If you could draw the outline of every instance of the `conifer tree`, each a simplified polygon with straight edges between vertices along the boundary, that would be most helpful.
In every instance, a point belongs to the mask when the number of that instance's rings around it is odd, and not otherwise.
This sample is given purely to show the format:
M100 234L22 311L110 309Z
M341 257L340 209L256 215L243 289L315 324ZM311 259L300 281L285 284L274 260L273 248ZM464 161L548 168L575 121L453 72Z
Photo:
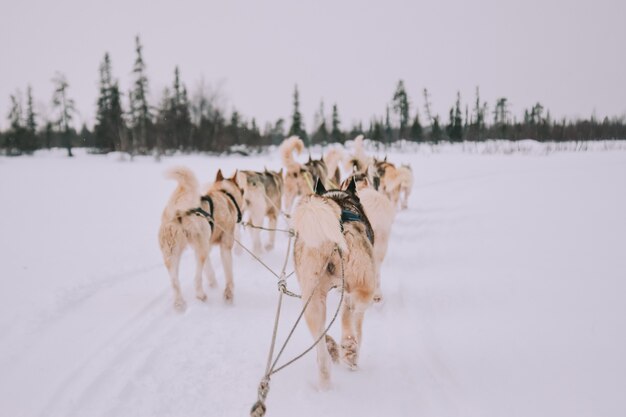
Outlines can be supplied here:
M38 148L37 126L36 121L36 115L34 109L32 91L30 84L27 88L27 104L25 126L26 132L23 145L23 150L29 153L31 153Z
M457 92L457 98L454 109L451 109L450 112L451 125L448 134L451 141L461 141L463 137L463 124L461 111L460 98L460 92Z
M317 129L312 137L312 143L317 144L325 144L329 141L329 136L324 109L324 104L322 100L318 113L316 115L316 123Z
M299 109L299 94L297 84L294 89L293 100L293 105L292 122L288 134L289 136L294 135L299 136L302 140L306 142L308 138L305 130L303 125L302 116Z
M96 147L105 152L118 151L129 151L126 141L126 128L123 116L119 86L117 81L113 80L112 75L111 62L108 53L105 53L103 60L100 66L100 93L97 102L96 124L94 128L95 143Z
M344 143L344 136L340 128L340 121L338 111L337 104L333 104L332 119L332 128L330 137L332 142L339 143Z
M131 113L130 118L134 147L141 153L145 153L149 149L151 144L148 143L148 132L152 122L152 117L147 97L148 93L148 80L146 74L146 66L143 60L142 51L142 47L139 36L135 37L135 45L136 57L133 68L133 73L135 78L133 87L129 96Z
M389 144L392 141L393 137L393 131L391 126L390 117L390 113L389 106L386 106L385 120L384 133L385 139L385 143Z
M409 103L408 96L405 89L404 85L403 80L399 80L396 90L393 97L393 106L394 112L399 115L399 138L405 138L407 132L406 131L409 121Z
M410 139L414 141L419 142L423 140L423 132L421 124L419 118L419 113L416 113L415 117L412 124L410 132Z
M27 132L23 124L23 110L21 93L18 91L14 94L10 95L11 106L7 117L10 123L10 129L7 133L7 137L5 147L8 148L10 153L21 153Z
M72 143L70 135L70 124L76 111L74 100L68 97L68 91L69 85L65 76L58 72L53 79L54 87L53 99L52 100L53 107L57 112L57 118L55 122L56 126L62 137L63 146L67 149L68 157L73 157L72 150Z

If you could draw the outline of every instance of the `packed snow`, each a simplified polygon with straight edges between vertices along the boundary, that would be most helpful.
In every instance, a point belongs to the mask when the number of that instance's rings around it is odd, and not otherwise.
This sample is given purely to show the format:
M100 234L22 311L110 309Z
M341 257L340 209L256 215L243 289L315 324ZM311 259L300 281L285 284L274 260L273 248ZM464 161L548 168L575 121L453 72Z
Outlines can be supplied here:
M389 161L412 164L415 183L408 210L398 212L382 274L383 304L373 306L366 314L359 370L353 372L339 365L333 367L331 391L318 391L315 357L313 352L272 377L267 403L267 416L523 416L625 416L626 412L626 155L622 145L597 146L548 149L535 142L476 148L471 145L388 151ZM156 241L161 212L175 184L162 176L167 167L183 164L193 169L201 181L212 181L218 167L230 174L236 169L280 168L278 152L253 157L184 155L163 158L160 164L148 156L122 161L119 155L99 156L81 153L69 160L60 149L20 158L0 158L0 416L152 416L248 416L265 368L278 294L275 278L245 253L235 256L235 299L232 306L222 300L224 280L217 249L211 255L221 288L208 290L209 299L204 303L193 297L193 255L187 251L181 266L181 280L188 307L183 314L173 309L173 292ZM283 339L301 308L300 300L286 298L283 307L278 341ZM284 355L284 361L301 352L313 341L305 326L299 326ZM287 238L279 234L275 250L261 257L278 271L285 256ZM338 303L338 294L331 294L329 316ZM291 291L300 290L294 276L287 281ZM339 324L329 331L338 340Z

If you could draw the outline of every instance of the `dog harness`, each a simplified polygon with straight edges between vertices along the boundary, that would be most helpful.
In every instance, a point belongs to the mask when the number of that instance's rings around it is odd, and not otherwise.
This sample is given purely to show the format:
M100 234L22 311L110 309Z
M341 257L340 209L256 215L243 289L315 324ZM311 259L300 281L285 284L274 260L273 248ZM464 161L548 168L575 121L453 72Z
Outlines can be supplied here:
M242 219L242 214L240 208L235 199L233 195L228 192L224 190L219 190L228 196L234 205L237 211L237 223L241 223Z
M360 214L346 209L342 209L340 222L342 233L343 231L343 223L348 222L360 222L365 225L366 232L368 239L373 246L374 242L374 238L373 231L370 226L368 228Z

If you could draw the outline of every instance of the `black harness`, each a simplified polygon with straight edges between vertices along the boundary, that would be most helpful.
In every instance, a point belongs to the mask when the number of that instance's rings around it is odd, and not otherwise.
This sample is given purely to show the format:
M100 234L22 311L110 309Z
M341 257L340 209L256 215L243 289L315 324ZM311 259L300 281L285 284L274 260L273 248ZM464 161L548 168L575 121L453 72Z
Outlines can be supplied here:
M186 214L190 215L192 214L201 216L206 218L210 225L212 233L214 229L214 220L213 216L214 212L214 204L212 199L209 195L205 195L201 197L201 202L207 202L209 206L209 213L200 207L188 210ZM222 192L227 195L234 205L237 211L237 223L240 223L242 219L242 214L240 208L235 199L233 195L226 191L220 190Z
M241 223L242 219L242 214L240 208L235 199L233 195L228 192L224 190L219 190L228 196L234 205L237 211L237 223Z
M340 222L342 233L343 231L343 223L348 222L361 222L365 227L367 236L369 240L372 245L374 244L374 236L373 231L363 220L360 214L346 209L342 209Z

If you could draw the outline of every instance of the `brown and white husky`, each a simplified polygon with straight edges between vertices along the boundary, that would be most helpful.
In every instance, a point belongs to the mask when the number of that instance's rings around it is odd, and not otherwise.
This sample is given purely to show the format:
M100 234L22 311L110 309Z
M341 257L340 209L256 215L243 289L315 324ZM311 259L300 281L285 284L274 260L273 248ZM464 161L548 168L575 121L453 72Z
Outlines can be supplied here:
M328 290L342 284L342 270L345 281L345 290L342 308L342 328L341 349L338 353L336 343L327 335L327 343L320 342L317 346L317 357L320 385L324 389L330 387L330 360L336 361L340 355L342 360L353 370L357 367L359 350L362 342L362 326L365 310L371 305L376 287L375 264L372 244L374 240L374 234L357 196L354 182L344 191L336 190L326 191L320 181L317 181L315 194L303 197L293 213L293 226L297 235L294 247L294 260L296 272L301 289L303 302L312 297L305 312L306 321L314 340L322 335L326 325L326 302Z
M268 226L271 230L276 228L278 217L281 211L281 203L283 191L283 170L276 172L265 169L263 172L251 171L239 171L237 175L237 181L240 188L242 189L244 198L244 210L249 213L249 220L252 225L257 226L263 226L264 218L268 217ZM257 254L261 253L262 248L259 229L251 228L251 232L253 240L253 251ZM269 231L269 241L265 247L268 251L273 249L275 242L275 231Z
M200 206L201 199L198 182L192 171L184 167L178 167L170 170L165 174L168 178L176 180L178 184L170 198L163 212L158 237L160 248L163 256L164 262L169 274L174 292L174 307L179 310L184 310L186 305L181 292L179 277L179 265L182 254L186 247L191 246L195 252L196 264L195 281L196 297L203 301L207 298L202 288L202 275L203 267L210 264L209 255L209 242L212 237L211 228L207 219L194 214L190 211L196 209Z
M328 179L328 171L324 159L316 160L312 159L310 155L308 160L305 164L301 164L294 159L293 152L301 153L304 148L304 144L302 140L296 136L292 136L281 143L279 149L283 165L286 170L284 178L285 211L290 212L293 204L296 197L308 195L313 192L313 187L318 178L325 185Z
M213 220L213 228L210 239L210 247L220 246L220 254L225 276L226 284L224 292L224 298L227 302L231 302L233 298L234 283L233 276L232 251L235 242L236 224L241 222L242 216L241 208L243 203L243 195L236 182L237 172L230 178L225 178L219 169L214 183L210 185L202 197L202 209L209 213ZM205 271L211 287L215 287L217 284L214 271L210 262L205 262Z
M375 161L375 165L380 178L381 185L380 190L391 200L396 208L399 202L402 209L408 208L408 201L413 185L413 175L410 166L404 165L400 167L396 167L393 163L387 161L387 157L382 161Z

